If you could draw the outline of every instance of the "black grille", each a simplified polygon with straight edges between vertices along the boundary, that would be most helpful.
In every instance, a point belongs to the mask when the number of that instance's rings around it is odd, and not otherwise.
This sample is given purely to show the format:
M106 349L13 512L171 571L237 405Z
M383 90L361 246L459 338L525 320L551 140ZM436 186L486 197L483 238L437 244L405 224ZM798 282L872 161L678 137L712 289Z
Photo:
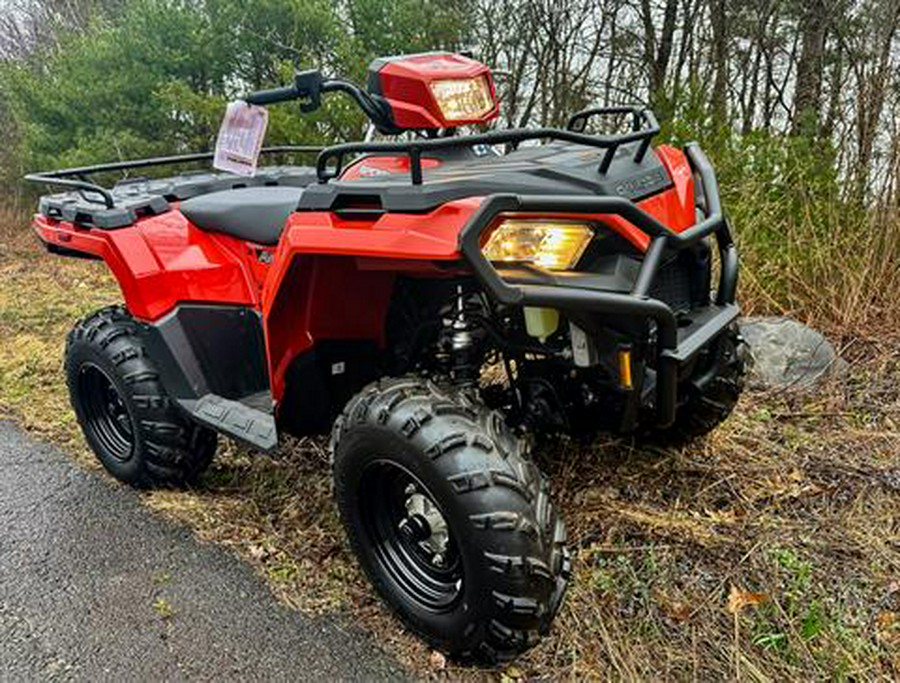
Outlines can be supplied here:
M690 271L683 263L677 260L673 260L663 266L658 272L650 292L650 297L660 300L667 304L676 312L689 311L692 307Z

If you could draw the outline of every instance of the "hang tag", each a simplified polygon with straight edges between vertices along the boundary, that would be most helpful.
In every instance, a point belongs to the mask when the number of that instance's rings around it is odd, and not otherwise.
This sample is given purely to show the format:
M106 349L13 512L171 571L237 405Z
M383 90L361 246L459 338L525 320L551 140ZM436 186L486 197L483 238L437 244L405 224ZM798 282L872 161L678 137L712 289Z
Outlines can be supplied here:
M235 101L228 104L217 139L213 164L214 168L244 176L253 176L256 172L259 154L262 147L268 120L268 112L265 108L249 104L243 101Z

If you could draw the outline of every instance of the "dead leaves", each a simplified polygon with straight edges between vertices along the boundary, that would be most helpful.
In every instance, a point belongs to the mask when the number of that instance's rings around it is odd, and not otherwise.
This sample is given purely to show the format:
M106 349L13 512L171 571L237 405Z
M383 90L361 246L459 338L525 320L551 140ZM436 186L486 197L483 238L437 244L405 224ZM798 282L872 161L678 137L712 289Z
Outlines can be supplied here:
M740 637L739 617L741 612L748 607L755 607L766 601L766 596L761 593L755 593L743 590L732 584L728 595L727 604L728 611L733 615L734 627L734 649L733 662L735 679L739 680L741 676L740 664L741 660Z
M896 648L900 648L900 613L892 611L881 611L876 618L876 633L878 641L889 647Z
M817 496L827 492L827 488L812 480L806 472L799 468L794 468L788 471L779 471L763 477L745 482L741 492L747 504L752 505L757 505L804 499Z
M683 623L688 621L694 613L694 607L688 601L684 600L671 598L660 591L656 591L655 597L658 605L663 613L671 620L676 623Z
M727 600L727 607L729 612L737 617L746 607L755 607L765 602L767 598L764 594L749 592L732 585Z
M501 674L500 679L501 683L511 683L525 679L525 675L519 668L514 665L509 665Z
M442 671L446 669L447 663L446 657L440 651L433 650L429 656L429 666L432 671Z

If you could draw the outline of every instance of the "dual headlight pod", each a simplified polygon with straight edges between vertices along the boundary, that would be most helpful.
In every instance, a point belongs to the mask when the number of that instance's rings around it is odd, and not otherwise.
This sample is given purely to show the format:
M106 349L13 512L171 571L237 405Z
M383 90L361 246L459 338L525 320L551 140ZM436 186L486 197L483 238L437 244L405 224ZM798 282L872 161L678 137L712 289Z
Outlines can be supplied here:
M495 228L482 250L486 258L495 263L528 263L550 270L569 270L574 268L588 246L594 235L594 229L587 223L539 219L505 219Z

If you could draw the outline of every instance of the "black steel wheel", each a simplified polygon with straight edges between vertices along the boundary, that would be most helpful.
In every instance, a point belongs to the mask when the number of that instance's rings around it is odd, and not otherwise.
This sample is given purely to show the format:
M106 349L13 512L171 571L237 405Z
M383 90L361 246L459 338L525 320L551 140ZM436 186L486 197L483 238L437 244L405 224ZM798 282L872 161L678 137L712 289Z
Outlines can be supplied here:
M166 394L153 361L143 347L138 325L121 306L101 310L79 322L68 335L66 350L66 373L71 402L88 444L108 471L119 480L140 487L188 484L194 482L209 464L216 450L217 436L213 431L189 421L179 413Z
M121 462L125 462L133 457L135 443L133 418L129 413L122 396L109 376L95 364L87 362L80 367L77 382L78 392L81 397L84 420L83 426L85 431L90 433L92 440L99 444L110 456Z
M360 489L360 505L367 538L382 569L408 598L423 608L437 612L449 611L461 596L464 577L462 562L457 546L439 506L425 486L403 466L388 460L371 463L363 476Z
M418 377L385 380L367 387L350 402L334 427L332 438L335 491L342 521L359 562L380 595L407 625L433 646L459 658L492 663L509 659L533 646L548 629L562 602L570 570L564 527L550 499L548 482L528 456L527 444L510 432L500 415L464 394L440 388Z

